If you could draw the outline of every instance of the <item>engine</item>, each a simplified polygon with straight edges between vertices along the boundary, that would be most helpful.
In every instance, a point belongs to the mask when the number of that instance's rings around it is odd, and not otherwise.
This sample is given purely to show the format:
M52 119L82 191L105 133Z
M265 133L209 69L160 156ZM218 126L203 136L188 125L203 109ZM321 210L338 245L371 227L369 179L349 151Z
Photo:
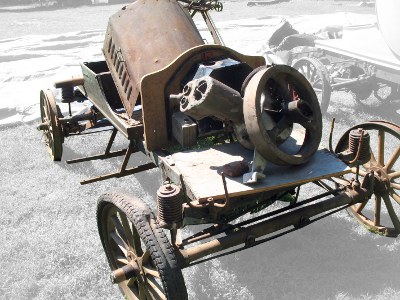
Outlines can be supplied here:
M292 67L280 65L267 66L263 57L243 55L225 46L208 14L208 10L220 8L217 1L202 1L137 0L110 18L103 50L109 68L123 105L129 118L134 118L134 110L143 109L144 135L146 146L150 151L167 148L175 142L186 148L194 146L200 138L224 133L231 136L231 141L238 141L243 147L255 151L251 174L253 182L268 161L278 165L297 165L307 162L318 148L321 139L322 125L321 114L315 93L306 79ZM192 18L196 13L201 14L207 25L216 44L204 44L203 39ZM293 137L301 128L302 134L300 139ZM286 144L293 144L289 149Z

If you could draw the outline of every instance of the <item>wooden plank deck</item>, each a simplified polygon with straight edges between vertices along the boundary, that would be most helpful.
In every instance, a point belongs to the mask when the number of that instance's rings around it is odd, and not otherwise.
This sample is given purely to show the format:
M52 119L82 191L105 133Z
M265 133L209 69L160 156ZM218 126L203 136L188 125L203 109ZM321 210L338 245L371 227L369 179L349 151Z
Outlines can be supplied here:
M220 199L225 197L221 174L218 172L223 165L244 159L250 162L253 156L253 152L244 148L239 144L235 143L216 146L206 149L192 150L173 154L172 156L175 166L182 175L187 188L196 200L202 200L212 196L215 199ZM269 163L265 170L266 178L261 180L255 184L242 184L242 176L233 178L226 176L228 192L231 197L251 194L299 185L321 179L344 174L349 173L350 169L341 161L325 149L319 149L310 161L304 165L283 167Z

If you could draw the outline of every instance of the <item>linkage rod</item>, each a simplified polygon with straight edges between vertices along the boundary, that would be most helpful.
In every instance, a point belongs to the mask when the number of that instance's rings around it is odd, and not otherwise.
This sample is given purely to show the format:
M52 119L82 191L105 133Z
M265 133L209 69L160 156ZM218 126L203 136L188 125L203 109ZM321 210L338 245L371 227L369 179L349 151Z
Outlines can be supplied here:
M178 250L187 266L191 263L201 258L220 251L243 244L247 244L248 240L254 240L265 235L278 231L290 226L302 224L302 221L307 220L317 215L336 208L356 202L355 199L359 199L358 195L342 192L336 196L322 201L318 203L307 206L294 211L289 212L250 226L230 233L226 236L220 237L200 245L191 248Z
M325 214L311 220L302 226L295 226L292 228L285 231L266 238L256 241L252 244L250 245L246 245L242 247L226 252L194 262L189 265L191 266L199 264L218 258L235 253L239 252L244 250L278 238L285 235L298 230L304 227L314 223L317 221L327 217L336 213L351 206L353 204L349 204L342 207L340 207Z
M280 209L270 212L248 220L235 224L229 224L229 226L217 227L213 226L206 229L201 232L187 238L183 241L183 245L187 245L191 243L199 241L227 232L233 228L239 228L242 226L248 225L271 217L276 215L287 211L304 205L329 195L334 195L344 190L341 188L330 191L329 191L311 198Z

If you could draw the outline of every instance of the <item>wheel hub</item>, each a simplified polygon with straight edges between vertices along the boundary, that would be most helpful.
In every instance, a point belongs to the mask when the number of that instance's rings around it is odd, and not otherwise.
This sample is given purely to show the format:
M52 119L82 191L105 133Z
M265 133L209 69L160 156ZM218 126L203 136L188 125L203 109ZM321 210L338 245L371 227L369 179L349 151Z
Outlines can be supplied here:
M141 268L136 259L133 260L130 260L129 263L121 268L117 269L113 271L112 272L110 276L111 281L113 284L120 283L131 278L135 277L139 279L143 280L141 274Z
M390 180L386 172L382 167L378 166L374 166L369 169L369 171L374 171L374 181L375 179L374 186L374 190L376 194L380 195L384 195L389 193L390 187Z

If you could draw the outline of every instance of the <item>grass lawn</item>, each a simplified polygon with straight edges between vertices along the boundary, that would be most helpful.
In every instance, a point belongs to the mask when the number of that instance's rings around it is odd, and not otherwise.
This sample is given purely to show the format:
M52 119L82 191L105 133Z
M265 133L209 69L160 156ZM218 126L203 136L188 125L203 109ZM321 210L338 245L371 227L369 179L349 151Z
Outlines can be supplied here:
M81 186L78 181L97 175L114 171L120 166L121 158L73 165L66 164L65 160L103 152L110 133L105 133L67 138L64 147L63 161L55 163L50 160L45 149L42 134L36 130L36 122L0 127L0 232L2 239L0 250L0 299L122 299L118 289L109 282L109 270L97 232L96 215L96 202L101 194L111 190L130 193L141 198L155 209L155 193L161 182L159 170L151 170L138 175ZM267 244L246 251L185 270L184 273L190 299L360 299L400 299L400 283L397 277L400 267L400 240L384 238L370 234L343 212L338 215ZM92 8L82 7L48 13L44 12L0 14L0 39L32 34L54 33L106 28L108 16L116 11L121 5L111 5ZM256 7L246 7L246 1L225 1L225 12L216 15L216 20L237 19L281 14L291 16L330 13L337 11L347 11L357 13L374 13L373 8L358 7L354 1L308 0L294 0L274 6ZM399 119L393 108L400 106L398 101L383 103L371 97L362 104L356 103L348 93L339 92L332 95L330 110L324 118L323 142L327 144L331 119L335 117L337 121L334 133L335 142L349 126L368 120L385 119L398 123ZM126 140L119 136L116 142L116 150L126 146ZM311 187L303 190L303 199L314 192ZM391 150L399 145L389 140L386 149ZM142 161L144 157L134 157L130 163Z

